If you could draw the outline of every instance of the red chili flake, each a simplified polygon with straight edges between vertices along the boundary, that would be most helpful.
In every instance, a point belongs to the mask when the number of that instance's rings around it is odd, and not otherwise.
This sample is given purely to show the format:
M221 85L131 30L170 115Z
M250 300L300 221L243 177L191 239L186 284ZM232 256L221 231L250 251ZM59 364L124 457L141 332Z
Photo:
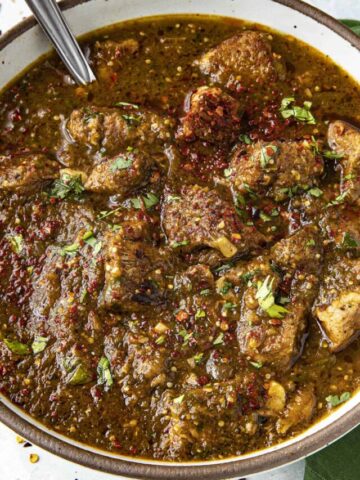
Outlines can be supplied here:
M208 384L209 382L209 377L205 375L201 375L203 376L198 377L198 383L200 386L204 386Z
M118 448L116 449L120 449L122 448L122 444L116 439L115 438L112 442L113 447Z
M186 311L182 310L176 314L176 320L180 322L186 321L189 317L188 313Z

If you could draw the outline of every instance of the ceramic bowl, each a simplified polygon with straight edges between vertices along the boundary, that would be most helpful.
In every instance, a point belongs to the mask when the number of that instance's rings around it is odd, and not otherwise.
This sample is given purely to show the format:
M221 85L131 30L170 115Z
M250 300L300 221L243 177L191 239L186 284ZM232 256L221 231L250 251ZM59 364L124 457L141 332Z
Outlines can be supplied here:
M69 439L46 428L13 405L5 398L0 398L0 420L21 435L38 445L57 455L91 468L132 478L161 479L180 479L199 478L203 480L239 478L266 471L295 461L324 447L340 437L360 423L360 393L333 413L301 434L276 446L241 456L218 461L183 463L171 463L131 458L97 450ZM298 0L109 0L66 0L62 5L69 23L76 35L81 35L96 29L125 20L140 17L164 14L214 14L240 18L253 22L261 23L305 41L330 57L360 82L360 39L334 19ZM41 56L49 51L49 44L32 18L19 24L0 39L0 89Z

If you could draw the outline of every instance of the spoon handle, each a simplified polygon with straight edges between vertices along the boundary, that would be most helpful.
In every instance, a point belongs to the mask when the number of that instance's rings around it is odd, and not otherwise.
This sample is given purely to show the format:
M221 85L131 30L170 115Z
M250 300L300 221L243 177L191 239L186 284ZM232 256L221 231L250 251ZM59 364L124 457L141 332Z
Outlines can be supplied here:
M40 25L51 42L74 79L79 84L85 84L93 82L96 78L89 65L78 43L66 22L62 13L55 0L25 0Z

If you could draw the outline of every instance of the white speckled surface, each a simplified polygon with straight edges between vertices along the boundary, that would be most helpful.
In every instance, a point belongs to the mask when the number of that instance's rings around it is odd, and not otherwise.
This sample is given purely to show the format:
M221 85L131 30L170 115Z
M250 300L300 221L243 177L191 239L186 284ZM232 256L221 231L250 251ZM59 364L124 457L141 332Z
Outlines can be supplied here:
M50 454L35 446L26 448L16 442L15 435L11 430L0 424L0 480L109 480L118 477L93 471L64 460ZM339 18L360 18L360 0L307 0L312 4ZM0 31L3 33L25 17L30 14L24 0L0 0ZM253 480L303 480L304 472L304 460L290 466L268 473L252 477ZM30 453L37 453L40 458L39 463L31 464L29 460Z

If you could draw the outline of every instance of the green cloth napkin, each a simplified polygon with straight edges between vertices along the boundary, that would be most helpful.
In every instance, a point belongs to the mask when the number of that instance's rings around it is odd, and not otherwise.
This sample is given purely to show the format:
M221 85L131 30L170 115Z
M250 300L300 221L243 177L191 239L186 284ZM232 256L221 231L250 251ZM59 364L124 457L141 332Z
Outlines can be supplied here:
M342 438L320 452L311 456L306 459L306 467L304 480L360 480L360 426Z
M360 480L360 426L347 435L330 446L306 459L306 467L304 480ZM341 20L344 24L350 28L360 36L360 21L352 20Z

